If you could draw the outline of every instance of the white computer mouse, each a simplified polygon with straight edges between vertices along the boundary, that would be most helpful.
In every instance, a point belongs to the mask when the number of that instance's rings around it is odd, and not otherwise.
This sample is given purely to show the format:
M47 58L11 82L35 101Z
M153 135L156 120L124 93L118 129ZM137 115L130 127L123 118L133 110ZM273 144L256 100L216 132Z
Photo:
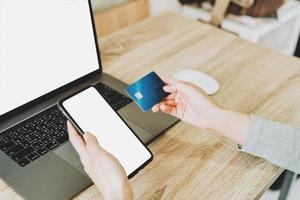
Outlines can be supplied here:
M172 76L174 77L174 78L179 80L191 83L199 87L203 90L209 95L212 95L218 92L220 88L220 86L218 82L215 79L208 75L199 71L191 69L187 69L185 70L180 71Z

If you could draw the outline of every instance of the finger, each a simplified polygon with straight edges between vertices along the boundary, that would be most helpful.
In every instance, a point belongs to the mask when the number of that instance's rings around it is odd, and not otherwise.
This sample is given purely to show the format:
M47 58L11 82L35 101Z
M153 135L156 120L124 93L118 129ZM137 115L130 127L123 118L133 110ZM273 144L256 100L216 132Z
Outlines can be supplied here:
M175 104L175 103L174 98L175 100L176 94L174 93L167 96L167 97L163 99L160 103L157 104L152 107L152 112L156 113L160 111L160 106L159 104L163 102L165 102L169 100L173 100L174 102L170 102L170 104L173 104L171 105Z
M161 79L162 80L166 83L168 82L169 78L168 76L164 74L159 72L155 72Z
M163 104L171 106L176 106L176 103L174 99L170 99L172 100L165 100L160 103L161 104Z
M93 154L98 154L104 151L104 150L100 145L96 137L92 134L88 132L87 132L83 135L84 137L84 138L86 145L87 151Z
M183 94L188 95L192 93L194 92L192 91L195 91L194 87L187 83L180 81L175 82L174 84L168 85L163 88L164 91L170 93L175 93L179 92Z
M166 85L168 86L164 86L163 89L165 92L170 93L176 93L177 91L177 87L176 89L175 85Z
M161 101L171 100L174 100L176 97L176 93L172 93L170 94Z
M176 117L177 112L176 107L162 104L161 106L160 104L160 107L161 111Z
M68 121L67 124L69 136L69 139L75 150L76 150L80 157L84 156L85 150L86 152L85 143L83 139L78 133L72 124Z
M159 104L157 104L152 107L152 112L156 113L160 111Z
M175 81L173 79L167 76L163 75L160 76L163 81L167 84L171 84Z
M167 84L172 84L177 81L176 80L176 79L173 78L161 73L157 73L160 78Z
M99 143L95 135L91 133L87 132L85 132L85 134L83 136L86 143L91 143L99 145Z

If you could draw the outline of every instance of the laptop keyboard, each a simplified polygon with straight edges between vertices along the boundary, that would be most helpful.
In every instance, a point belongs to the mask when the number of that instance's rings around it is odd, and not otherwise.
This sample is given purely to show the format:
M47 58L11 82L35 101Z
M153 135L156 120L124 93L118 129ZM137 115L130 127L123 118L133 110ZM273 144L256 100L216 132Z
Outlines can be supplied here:
M56 105L21 123L1 133L0 140L0 150L6 153L10 158L16 162L22 167L24 167L32 162L65 143L68 139L68 135L66 125L67 120ZM111 88L99 82L95 87L104 98L108 101L115 111L117 111L132 102L132 100Z
M68 136L66 126L66 119L58 109L57 106L50 108L34 117L6 131L1 135L0 140L0 149L6 153L13 160L23 167L49 152L64 143L68 140Z
M103 97L107 102L110 102L110 104L115 111L117 111L124 107L132 102L133 102L133 100L124 95L120 93L108 86L102 83L98 83L95 87L97 90Z

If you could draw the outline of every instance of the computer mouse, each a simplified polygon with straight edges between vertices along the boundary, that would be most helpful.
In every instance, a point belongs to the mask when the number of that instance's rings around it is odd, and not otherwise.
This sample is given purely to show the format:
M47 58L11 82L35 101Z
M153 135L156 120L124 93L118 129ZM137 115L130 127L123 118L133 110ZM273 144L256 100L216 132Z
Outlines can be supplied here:
M218 82L215 79L208 75L204 73L197 70L191 69L188 69L180 71L172 76L174 77L174 78L179 80L191 83L199 87L203 90L209 95L212 95L218 92L220 88L220 86Z

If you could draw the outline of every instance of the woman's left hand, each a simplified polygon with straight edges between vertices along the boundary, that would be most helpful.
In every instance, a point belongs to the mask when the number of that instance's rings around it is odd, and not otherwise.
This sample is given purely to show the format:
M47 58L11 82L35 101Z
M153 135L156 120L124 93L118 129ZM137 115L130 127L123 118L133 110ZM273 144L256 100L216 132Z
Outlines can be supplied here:
M90 133L85 133L82 138L79 134L69 121L67 125L68 127L69 137L70 141L75 149L79 155L82 163L86 172L90 177L97 187L101 192L105 199L116 200L132 200L132 191L126 174L123 168L117 159L112 155L103 149L99 144L96 137Z

